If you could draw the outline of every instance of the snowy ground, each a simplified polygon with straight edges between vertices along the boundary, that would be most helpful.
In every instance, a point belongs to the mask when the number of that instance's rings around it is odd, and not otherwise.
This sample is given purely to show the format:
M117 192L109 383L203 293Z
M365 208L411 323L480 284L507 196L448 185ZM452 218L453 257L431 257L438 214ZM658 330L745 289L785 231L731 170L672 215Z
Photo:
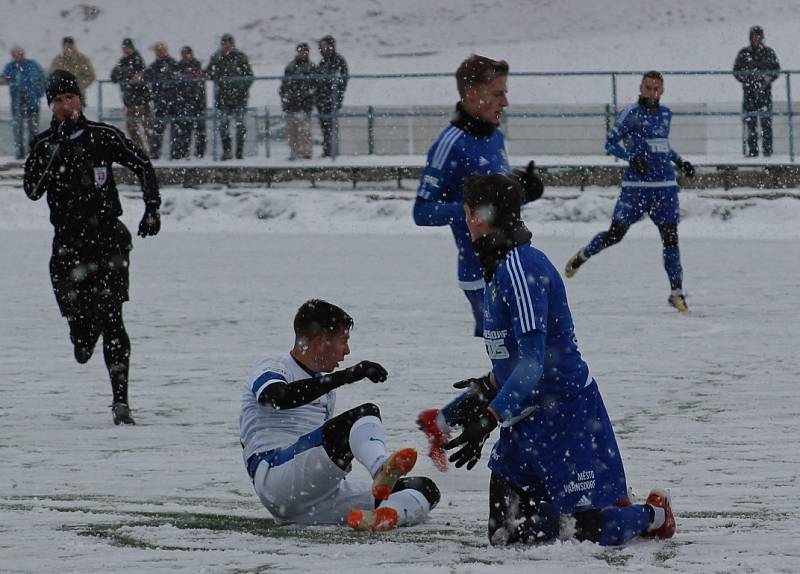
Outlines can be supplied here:
M451 394L450 383L488 368L481 342L469 337L468 309L455 284L453 242L444 231L416 229L410 221L411 191L283 188L271 191L252 189L164 189L164 231L158 237L134 242L131 301L125 311L133 346L131 398L138 424L131 428L114 427L109 413L110 391L101 359L80 367L72 360L66 325L58 315L46 272L51 236L44 203L30 204L16 183L0 185L0 270L0 562L0 571L17 573L306 572L490 572L797 572L800 568L800 456L795 446L798 429L798 311L800 204L796 199L723 201L712 192L683 194L682 248L691 313L682 316L669 309L657 235L652 225L641 223L622 244L595 259L567 284L580 344L597 378L618 433L630 484L642 496L655 484L671 488L680 532L669 542L638 541L618 550L567 541L536 549L494 549L485 539L487 471L483 462L471 472L437 473L425 458L416 469L436 479L444 498L426 524L381 536L361 536L341 528L276 528L255 497L241 463L237 427L239 394L251 363L264 353L285 351L291 343L291 319L298 304L312 296L330 299L353 313L352 362L367 358L383 362L392 376L386 385L359 384L338 393L338 411L368 399L381 405L392 445L425 446L412 421L419 409L444 402ZM557 190L525 211L537 243L559 267L592 233L605 227L616 190ZM130 188L125 193L125 222L134 227L143 205Z

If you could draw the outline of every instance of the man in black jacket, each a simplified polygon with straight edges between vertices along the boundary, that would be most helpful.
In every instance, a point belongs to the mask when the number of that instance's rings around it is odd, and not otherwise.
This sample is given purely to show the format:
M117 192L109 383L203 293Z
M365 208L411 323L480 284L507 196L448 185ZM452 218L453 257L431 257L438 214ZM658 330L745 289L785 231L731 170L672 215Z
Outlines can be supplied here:
M284 76L279 89L279 93L286 122L287 141L290 148L290 160L298 159L308 159L312 157L310 116L314 102L315 80L312 76L317 72L315 66L309 59L309 47L307 43L301 43L297 45L295 58L285 68Z
M138 229L140 237L156 235L160 229L160 196L154 170L146 155L112 125L87 120L81 111L80 92L75 75L58 69L50 76L46 93L48 102L53 108L53 118L49 129L37 135L32 142L24 173L24 189L30 199L36 200L46 193L51 222L55 230L50 267L51 282L60 311L68 322L76 360L82 364L90 359L98 339L102 334L104 359L110 376L113 394L112 415L115 424L135 424L128 404L128 375L130 359L130 341L123 322L122 305L128 299L129 255L132 245L130 232L119 219L122 210L111 167L115 162L132 170L139 178L145 202L145 212Z
M176 109L177 119L173 125L176 131L176 136L174 140L173 157L178 158L183 158L188 156L193 131L195 135L195 157L201 158L205 155L206 139L206 95L205 82L203 76L202 64L196 59L190 46L184 46L181 50L181 59L177 62L176 69L179 78L178 85Z
M234 39L231 34L227 33L221 36L221 47L212 57L205 71L207 77L216 82L216 94L215 103L219 117L219 130L223 148L222 160L228 160L232 158L232 144L230 132L230 124L232 119L236 127L236 159L243 159L246 131L245 118L249 96L249 91L253 81L253 73L246 55L236 48Z
M150 104L150 88L143 78L146 67L143 59L130 38L125 38L122 42L122 49L123 55L111 72L111 81L119 84L126 112L126 128L129 136L135 145L147 153L149 152L146 142L150 139L152 115ZM141 127L142 135L138 134Z
M336 112L341 108L349 77L348 67L346 61L336 50L335 39L329 35L322 38L318 45L322 58L317 67L317 72L320 76L317 87L316 98L316 106L319 113L319 120L323 138L323 158L338 154L338 118Z
M747 133L747 157L758 157L758 137L757 128L760 119L763 143L762 152L765 157L771 156L773 150L771 117L772 107L771 84L779 77L780 67L775 51L763 44L765 30L760 26L753 26L749 33L750 44L740 50L736 58L733 69L735 78L743 84L743 115Z

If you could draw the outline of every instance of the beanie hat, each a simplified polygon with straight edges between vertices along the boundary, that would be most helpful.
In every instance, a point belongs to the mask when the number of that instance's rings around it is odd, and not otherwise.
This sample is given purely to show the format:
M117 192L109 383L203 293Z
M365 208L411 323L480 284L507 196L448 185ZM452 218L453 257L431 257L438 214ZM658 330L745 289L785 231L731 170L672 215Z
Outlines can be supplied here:
M234 38L232 34L228 33L224 33L221 37L221 42L228 43L234 43Z
M132 39L130 38L126 38L122 40L122 42L121 46L124 48L134 49L134 44Z
M80 96L81 92L75 76L70 72L63 70L56 70L49 76L46 94L48 105L50 105L56 96L69 93Z
M758 35L760 36L762 41L764 40L764 31L762 27L757 25L756 26L752 26L749 32L749 39L751 39L752 41L753 36Z
M333 36L331 35L326 35L319 40L319 44L325 43L329 44L332 48L335 48L335 40Z

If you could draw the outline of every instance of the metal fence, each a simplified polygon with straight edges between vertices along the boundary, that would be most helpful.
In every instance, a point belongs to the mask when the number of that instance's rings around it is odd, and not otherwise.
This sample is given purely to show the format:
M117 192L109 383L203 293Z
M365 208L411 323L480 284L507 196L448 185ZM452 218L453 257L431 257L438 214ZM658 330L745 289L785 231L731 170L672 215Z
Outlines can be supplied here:
M589 72L512 72L514 102L502 117L509 154L537 156L596 156L604 154L605 136L623 105L635 97L642 71L593 71ZM382 87L388 81L400 86L417 85L429 87L435 83L444 102L454 101L453 73L416 73L412 74L353 74L347 92L357 91L375 100L363 105L347 105L333 113L337 132L332 155L423 155L452 115L452 103L437 105L392 105ZM741 89L729 70L663 71L669 89L664 101L673 110L672 145L682 153L695 156L742 156L744 136ZM263 99L265 104L249 107L247 114L248 138L245 150L247 156L276 157L288 156L285 139L284 119L276 93L283 76L257 76L251 92L251 105ZM774 155L786 155L792 163L796 158L795 131L800 128L797 105L792 98L792 80L800 71L784 70L773 86L773 121ZM124 116L119 97L119 86L102 79L96 86L97 118L124 127ZM220 158L217 115L213 106L215 84L207 81L207 120L209 157ZM682 91L716 89L723 81L729 93L729 102L675 100L674 96ZM585 90L588 85L594 86L585 102L575 97L566 104L564 95ZM320 132L316 115L312 121L314 141L320 141ZM532 93L547 101L525 102ZM598 90L597 83L607 86Z

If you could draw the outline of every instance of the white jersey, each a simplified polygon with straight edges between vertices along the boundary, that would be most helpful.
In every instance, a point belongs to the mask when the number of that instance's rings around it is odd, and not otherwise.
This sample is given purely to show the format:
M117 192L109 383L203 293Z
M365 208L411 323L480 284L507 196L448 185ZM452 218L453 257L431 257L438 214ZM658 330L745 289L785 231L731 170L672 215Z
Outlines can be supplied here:
M256 453L289 446L301 436L310 432L319 427L332 416L335 402L335 391L330 392L307 404L290 409L280 410L268 404L259 404L258 399L262 392L271 384L284 384L299 380L310 378L310 374L293 359L289 352L278 359L267 357L255 363L242 397L240 419L240 436L245 464L250 456Z

